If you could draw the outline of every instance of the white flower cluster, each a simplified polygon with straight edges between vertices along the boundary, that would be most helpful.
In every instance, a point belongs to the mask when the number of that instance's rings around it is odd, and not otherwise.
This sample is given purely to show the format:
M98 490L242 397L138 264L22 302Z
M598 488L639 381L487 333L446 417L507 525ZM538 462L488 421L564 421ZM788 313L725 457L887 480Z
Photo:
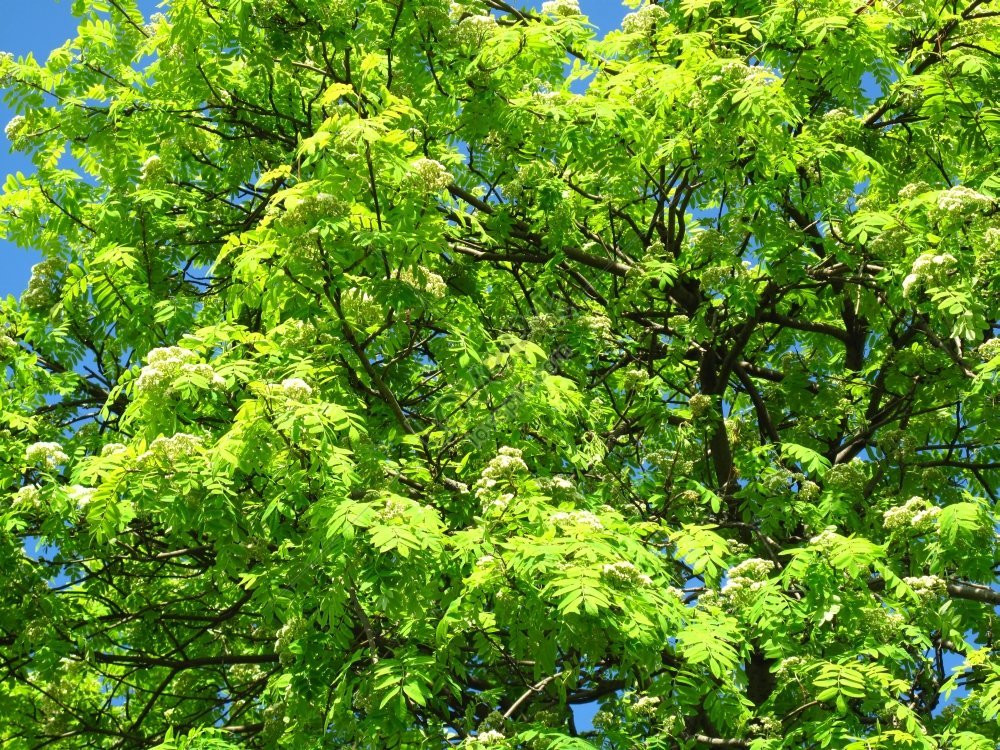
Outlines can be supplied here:
M411 164L411 183L427 194L437 193L447 188L453 184L454 178L448 169L438 161L426 158L419 158Z
M263 681L267 676L266 672L261 666L252 664L235 664L230 667L228 676L231 682L238 685L244 685Z
M25 458L28 463L32 465L36 465L43 464L45 468L51 470L68 461L68 456L63 450L60 444L53 442L37 442L27 446L25 453Z
M899 613L889 611L881 607L875 607L867 610L864 618L868 628L876 638L883 642L893 642L898 636L899 632L906 624L905 618Z
M169 172L159 156L154 154L150 156L145 160L140 169L140 180L145 183L152 184L157 184L165 180Z
M101 457L106 457L120 454L127 451L127 447L125 444L112 442L104 445L101 450Z
M829 549L838 542L841 537L838 533L835 526L828 526L818 534L809 539L809 543L822 549Z
M776 664L773 670L776 677L781 678L793 678L800 677L804 672L809 663L804 657L798 656L791 656L783 659Z
M455 26L454 33L455 41L460 45L473 48L481 46L485 41L491 37L498 27L497 20L491 15L472 15L464 18ZM447 187L450 182L442 186Z
M868 246L870 251L877 256L895 258L904 254L906 249L906 242L910 235L909 228L897 225L892 225L884 229L877 235L869 240Z
M910 183L906 185L898 191L898 197L902 200L909 201L930 190L930 186L925 182L919 181L914 183Z
M651 379L649 373L645 370L637 367L633 367L625 370L622 374L622 379L623 387L629 391L635 391L640 390L648 384Z
M134 386L138 394L152 399L161 398L169 394L176 380L182 377L200 376L216 386L224 386L225 382L210 365L198 361L201 357L186 348L173 346L153 349L146 356L147 365L142 368Z
M688 404L693 417L696 419L706 414L713 407L713 399L709 396L700 393L696 393L689 398Z
M548 0L542 3L541 11L546 14L565 17L581 15L582 12L578 0Z
M0 334L0 361L5 361L16 353L19 348L17 341L13 338L5 334Z
M495 745L503 742L506 738L504 734L498 730L488 729L490 730L481 731L474 737L470 737L467 742L472 745L477 745L486 746Z
M947 585L945 581L937 576L921 576L917 577L906 577L902 580L908 585L920 599L935 599L947 595Z
M668 15L665 9L657 5L646 5L635 12L627 14L622 20L621 28L624 33L640 35L646 37L651 37L659 25L666 22Z
M975 350L978 357L984 361L988 361L1000 356L1000 338L991 338L982 344Z
M605 340L611 338L612 334L612 328L610 319L606 315L599 313L592 313L583 316L580 320L583 325L589 330L591 334L600 339Z
M1000 227L994 226L989 226L984 232L981 239L982 245L990 251L994 253L1000 252Z
M11 143L14 149L18 149L23 147L25 143L25 137L24 132L27 126L27 121L25 117L21 115L16 115L7 123L4 129L5 136Z
M858 493L863 489L867 480L862 461L855 459L850 461L833 465L824 476L824 481L829 489L846 493Z
M363 327L379 323L383 318L383 310L374 297L357 287L352 287L344 292L341 297L341 305L345 316L351 324Z
M603 708L595 713L591 720L592 725L596 728L601 729L607 729L615 726L617 723L615 715Z
M568 499L580 497L576 487L573 482L566 478L561 476L555 476L538 480L539 489L553 497L560 499Z
M966 216L987 211L992 207L992 200L987 196L963 185L959 185L941 192L937 200L937 208L942 212L962 216Z
M447 284L441 276L423 266L419 266L415 270L405 269L400 272L400 280L417 289L424 292L437 299L443 298L447 292Z
M166 27L168 23L165 15L161 13L155 13L150 16L148 21L143 28L145 32L149 36L154 36L158 33L160 29Z
M480 478L477 482L475 495L482 505L484 512L493 511L502 513L514 498L514 492L504 490L512 490L518 476L526 474L528 470L520 450L504 446L482 471Z
M172 466L179 461L198 454L202 446L202 440L197 436L185 433L177 433L171 436L160 436L153 440L146 451L136 457L135 464L138 469L150 468L158 464Z
M20 299L24 307L33 310L42 310L50 308L58 299L61 282L61 275L64 269L64 264L56 258L48 258L33 266L28 284Z
M904 505L889 509L883 513L883 520L884 528L888 530L911 528L917 531L928 531L936 524L937 518L940 514L940 508L933 506L922 497L913 496Z
M76 505L78 509L84 508L92 499L95 492L95 488L87 487L79 485L73 485L67 488L67 493L69 497Z
M696 251L699 257L713 258L719 255L729 256L731 249L730 244L723 233L714 229L704 229L691 234L689 240L692 250ZM740 66L741 70L746 66Z
M390 496L386 501L383 509L378 513L378 517L384 521L390 521L404 517L409 509L408 504L399 497Z
M603 530L604 526L599 517L589 511L583 510L576 510L566 512L562 511L554 513L550 517L550 521L554 526L575 527L583 527L595 530Z
M305 621L301 618L297 617L292 617L283 626L276 631L276 635L274 647L279 656L279 661L281 665L286 667L294 662L294 654L291 653L289 647L305 633L306 627Z
M282 226L301 229L314 227L321 219L343 216L349 212L349 206L346 201L338 198L331 194L322 192L312 195L308 195L291 198L284 203L285 211L280 218Z
M730 580L738 578L743 578L755 581L759 581L766 580L769 575L774 571L775 565L772 561L758 558L749 558L732 567L729 571L728 575Z
M910 274L905 277L902 283L904 297L911 299L919 289L940 285L957 264L957 259L949 253L938 254L932 253L923 253L913 263Z
M799 482L799 489L797 495L798 498L806 502L812 502L816 500L821 493L821 488L817 483L810 480L805 480Z
M617 562L603 565L602 577L614 586L626 589L651 586L653 581L651 577L642 573L632 562L622 560Z
M766 588L767 584L765 580L756 580L746 577L730 577L720 591L733 611L743 610L752 605L760 591Z
M762 737L779 737L782 730L782 724L780 720L774 717L756 717L753 721L753 734Z
M0 87L9 87L13 82L13 72L16 64L13 56L10 52L0 51Z
M660 698L655 696L642 695L633 702L631 708L636 715L648 718L652 718L656 713L660 703Z
M281 381L281 384L272 385L270 390L279 392L289 400L301 402L307 401L311 397L313 390L302 378L289 378Z
M508 485L513 482L518 475L522 475L528 473L528 468L523 460L521 451L511 447L505 446L500 448L497 455L487 465L482 472L480 478L476 484L476 496L481 497L493 490L500 485Z
M15 506L37 508L41 502L41 488L37 485L33 484L29 484L21 487L15 492L11 502Z

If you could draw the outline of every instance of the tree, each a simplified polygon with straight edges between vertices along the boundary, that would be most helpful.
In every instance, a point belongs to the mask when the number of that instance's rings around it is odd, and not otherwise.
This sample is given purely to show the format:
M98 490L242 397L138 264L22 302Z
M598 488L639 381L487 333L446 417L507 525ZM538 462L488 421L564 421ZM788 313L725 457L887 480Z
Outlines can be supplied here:
M994 748L1000 736L996 503L1000 476L1000 341L995 336L1000 296L1000 14L985 0L842 0L637 3L620 28L600 38L573 0L550 0L537 12L496 0L174 0L145 20L132 0L75 0L80 33L46 60L0 58L7 99L21 113L5 129L13 148L30 155L36 171L8 177L0 204L3 235L44 255L22 297L2 302L2 545L0 735L4 748L682 748ZM575 708L600 708L590 725Z

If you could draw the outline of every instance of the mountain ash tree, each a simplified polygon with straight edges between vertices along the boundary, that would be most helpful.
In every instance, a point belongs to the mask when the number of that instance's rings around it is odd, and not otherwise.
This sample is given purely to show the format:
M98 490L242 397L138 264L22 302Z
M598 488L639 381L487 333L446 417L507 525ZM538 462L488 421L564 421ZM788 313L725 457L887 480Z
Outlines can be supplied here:
M0 302L0 575L0 743L5 748L479 748L508 749L898 748L992 750L1000 739L997 498L1000 491L1000 12L990 0L635 0L620 29L599 33L573 0L551 0L532 10L504 0L171 0L147 19L132 0L74 0L79 35L41 60L0 56L0 80L17 115L5 128L11 148L31 159L32 171L7 177L0 203L0 234L42 255L22 296Z

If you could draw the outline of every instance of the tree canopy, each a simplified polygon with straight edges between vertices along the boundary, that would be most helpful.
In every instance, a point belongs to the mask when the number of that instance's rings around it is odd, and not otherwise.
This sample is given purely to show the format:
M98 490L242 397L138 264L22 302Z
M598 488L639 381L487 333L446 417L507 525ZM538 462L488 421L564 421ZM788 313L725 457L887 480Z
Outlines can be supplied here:
M1000 13L989 0L635 0L620 29L599 34L573 0L549 0L536 11L497 0L172 0L147 19L132 0L74 0L80 32L44 61L0 55L0 83L18 113L4 132L35 170L7 177L0 203L0 235L43 254L23 295L0 302L0 576L0 743L5 748L493 748L502 749L901 748L992 750L1000 739L997 494L1000 490L1000 99Z

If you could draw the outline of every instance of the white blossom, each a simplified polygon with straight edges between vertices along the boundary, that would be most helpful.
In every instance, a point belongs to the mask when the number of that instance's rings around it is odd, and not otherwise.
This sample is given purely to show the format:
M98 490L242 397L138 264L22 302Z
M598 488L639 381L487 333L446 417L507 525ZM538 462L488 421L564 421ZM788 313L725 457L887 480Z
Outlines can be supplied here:
M162 398L170 394L176 381L181 378L194 376L203 378L213 386L224 386L225 382L210 365L199 362L200 356L185 348L173 346L153 349L146 356L147 365L142 368L135 382L136 393L151 399Z
M143 26L145 33L149 36L154 36L158 33L160 29L168 26L167 20L165 15L161 13L155 13L150 16L148 22Z
M693 417L697 419L707 413L713 407L713 399L709 396L699 393L690 396L688 405Z
M604 526L599 517L589 511L583 510L576 510L567 512L561 511L557 512L551 515L549 520L554 525L558 527L585 527L594 530L603 530Z
M979 358L984 361L988 361L1000 356L1000 338L991 338L976 348L976 353Z
M665 23L668 15L665 9L657 5L646 5L635 12L627 14L622 20L621 27L622 31L628 34L635 34L647 37L652 35L658 26Z
M41 489L38 485L32 484L28 484L19 488L14 494L12 500L12 504L16 506L29 507L38 507L41 500Z
M481 745L485 746L494 745L499 743L506 739L505 735L501 731L491 729L489 730L481 731L474 737L470 738L469 743L475 745Z
M928 531L933 527L941 511L938 507L932 505L922 497L914 496L901 506L889 509L883 513L883 526L888 530L911 528L917 531Z
M632 711L639 716L648 717L654 716L661 701L659 697L644 695L636 699L632 706Z
M52 307L58 299L61 283L61 276L65 266L63 262L56 258L47 258L32 267L28 284L20 299L22 306L28 309L37 310L43 310Z
M581 15L582 12L578 0L548 0L542 3L541 11L546 14L565 17Z
M908 577L903 578L904 583L914 590L914 592L920 599L932 599L947 595L947 586L945 581L939 576L930 576Z
M643 573L631 562L622 560L614 563L604 565L602 569L602 576L611 584L623 588L644 587L652 584L651 577Z
M809 539L810 544L821 548L826 549L837 542L841 538L836 529L836 526L828 526L818 534Z
M10 52L0 51L0 87L8 87L13 83L14 77L14 71L16 64L13 56Z
M157 183L161 181L168 175L168 171L159 156L154 154L148 157L141 166L140 173L140 181L148 183Z
M288 399L295 401L305 401L309 399L312 394L312 389L305 381L300 378L289 378L283 380L280 384L279 388Z
M992 205L992 200L987 196L963 185L959 185L940 192L937 201L937 209L945 213L964 216L989 210Z
M347 214L350 209L349 204L344 200L326 192L321 192L314 194L301 195L289 199L284 203L285 211L281 218L281 224L286 227L302 229L312 228L322 219L339 217Z
M775 737L779 736L782 730L782 722L775 717L763 716L754 719L754 734L765 737Z
M141 469L150 468L157 464L171 467L179 461L197 455L202 446L202 438L186 433L177 433L170 436L160 436L153 440L146 451L136 457L136 466Z
M783 678L800 676L808 665L808 661L803 657L799 656L792 656L782 659L774 668L774 674L779 677Z
M100 456L105 457L121 454L127 451L127 447L125 444L113 442L103 445Z
M919 181L917 182L908 184L898 191L898 197L902 200L910 200L930 190L930 186L925 182Z
M25 142L24 131L27 126L27 119L21 115L16 115L5 125L4 132L6 137L15 149L22 148Z
M454 31L456 42L461 45L471 47L478 47L491 37L498 27L497 20L491 15L471 15L460 20Z
M28 463L34 465L43 464L47 469L51 470L68 461L68 457L60 444L53 442L37 442L28 446L25 451L25 458Z
M982 236L982 243L984 247L994 253L1000 252L1000 227L992 226L986 229Z
M449 187L454 181L452 174L445 166L436 160L421 157L412 163L410 177L412 184L427 194L437 193Z
M827 488L833 490L846 493L860 493L863 489L867 480L862 460L852 459L851 461L835 464L828 470L824 478Z
M71 499L76 503L77 507L82 509L91 501L93 496L96 491L95 488L87 487L79 485L72 485L67 489L67 493Z
M518 476L527 473L528 469L522 458L521 450L505 446L500 448L497 455L486 465L476 485L476 497L484 502L484 507L494 501L503 490L510 487Z
M447 284L441 276L423 266L418 266L415 270L405 269L400 272L400 280L412 287L424 292L433 297L439 299L445 296L447 289Z
M599 313L592 313L583 316L580 320L583 325L588 328L592 335L600 339L609 339L612 335L612 327L610 319L606 315Z
M749 558L730 568L728 575L731 578L744 578L757 581L765 580L775 569L775 565L772 561L758 558Z
M720 591L721 595L725 598L732 609L737 611L742 610L751 605L756 599L760 591L768 585L765 581L740 576L736 577L730 576Z

